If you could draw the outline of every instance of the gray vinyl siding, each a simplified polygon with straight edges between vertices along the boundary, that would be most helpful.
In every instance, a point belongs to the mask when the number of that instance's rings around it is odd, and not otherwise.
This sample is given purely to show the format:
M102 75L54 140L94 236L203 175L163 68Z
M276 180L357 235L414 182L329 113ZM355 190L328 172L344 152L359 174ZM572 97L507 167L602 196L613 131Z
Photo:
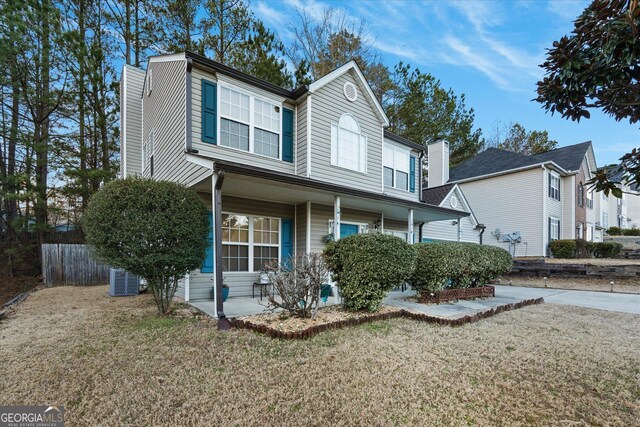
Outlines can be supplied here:
M542 168L535 168L520 172L474 181L459 184L479 223L485 224L487 228L483 237L483 243L500 247L508 250L508 243L500 242L490 233L499 228L502 233L520 231L522 236L522 243L517 246L516 256L544 256L543 245L546 228L547 220L543 215L543 204L547 196L547 190L545 176Z
M334 210L333 206L316 204L311 204L311 252L321 252L326 245L325 238L329 232L329 221L334 218ZM367 224L371 226L375 221L381 217L380 213L374 212L368 212L341 207L341 221L362 224Z
M122 70L120 85L120 107L121 115L120 119L121 133L121 143L120 152L121 166L120 170L122 178L130 176L142 175L142 96L145 74L143 71L125 64Z
M296 220L295 227L295 248L296 254L305 254L307 251L306 247L307 225L307 207L306 203L296 205L295 210L296 208L295 215Z
M571 176L561 177L561 239L576 239L576 204L577 200L575 174Z
M297 123L296 157L297 167L297 174L301 176L307 176L307 152L308 154L307 145L307 105L308 99L306 99L297 105L297 115L296 119Z
M198 150L199 154L213 158L248 165L253 165L279 172L295 174L295 168L294 163L284 161L250 153L235 149L203 142L201 126L202 117L201 104L202 78L223 85L228 82L242 91L258 96L263 99L278 103L283 101L283 99L241 82L227 77L219 82L215 75L194 66L191 73L192 77L192 148ZM285 102L283 106L292 110L296 107L289 102ZM294 142L297 137L294 125ZM217 93L220 97L219 87ZM296 153L294 149L294 162ZM279 142L282 143L282 137Z
M453 241L458 241L458 229L453 220L440 221L430 222L424 225L423 230L423 238L436 240ZM475 225L471 216L460 218L461 232L461 241L475 243L479 243L479 231L474 229ZM451 196L455 194L458 200L458 209L462 209L463 199L459 192L456 190L448 195L446 199L439 205L443 207L451 208L450 202Z
M151 62L148 69L152 70L153 78L151 95L147 95L146 90L143 99L143 122L144 126L143 143L147 141L152 130L154 134L154 179L174 181L188 185L196 183L211 173L205 168L186 161L185 150L186 126L185 118L186 114L186 93L185 89L186 63L183 59L169 62ZM145 168L143 175L149 178L150 174L149 168Z
M223 195L222 200L222 212L226 212L251 215L260 215L284 219L294 219L294 206L279 203L259 201ZM247 296L252 296L252 285L258 278L258 273L240 272L224 272L225 282L230 288L230 297ZM190 272L190 299L194 300L201 299L212 299L211 291L214 281L214 273L202 273L198 270ZM210 193L198 193L210 210L212 203L212 197ZM184 292L182 289L182 296Z
M419 192L420 187L419 185L420 173L419 169L421 167L419 159L419 154L416 150L412 150L406 146L397 143L388 139L384 139L384 143L395 147L403 149L411 153L409 155L416 157L416 170L414 182L415 188L415 192L411 193L413 192L398 189L391 187L384 186L384 193L394 197L416 201L419 201Z
M375 113L374 107L370 103L366 94L362 89L359 82L349 71L319 89L312 95L311 122L311 141L309 142L311 154L311 177L314 179L380 193L382 189L382 125ZM338 123L341 115L347 113L352 114L358 122L361 133L367 136L367 173L362 173L331 165L331 123ZM358 89L358 96L355 102L348 101L343 94L343 86L347 81L352 82Z

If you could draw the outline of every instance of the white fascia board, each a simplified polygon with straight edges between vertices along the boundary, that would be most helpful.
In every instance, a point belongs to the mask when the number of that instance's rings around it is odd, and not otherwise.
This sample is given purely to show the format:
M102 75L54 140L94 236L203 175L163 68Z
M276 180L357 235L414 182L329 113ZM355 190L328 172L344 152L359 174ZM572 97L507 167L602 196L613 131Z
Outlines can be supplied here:
M558 165L554 162L544 162L535 164L507 170L489 174L477 176L460 180L452 181L450 179L449 183L462 183L480 180L509 174L523 171L536 168L541 168L550 167L564 175L570 175L575 173L571 173L567 171Z
M199 156L195 156L195 155L189 153L185 153L186 159L187 161L195 164L210 170L214 169L215 162L213 159L209 160Z
M389 121L382 107L372 91L367 81L364 77L356 62L352 60L323 77L312 83L309 87L309 92L313 93L324 86L352 69L355 71L365 88L368 95L373 102L376 108L376 112L378 113L379 117L383 123L384 127L389 127Z

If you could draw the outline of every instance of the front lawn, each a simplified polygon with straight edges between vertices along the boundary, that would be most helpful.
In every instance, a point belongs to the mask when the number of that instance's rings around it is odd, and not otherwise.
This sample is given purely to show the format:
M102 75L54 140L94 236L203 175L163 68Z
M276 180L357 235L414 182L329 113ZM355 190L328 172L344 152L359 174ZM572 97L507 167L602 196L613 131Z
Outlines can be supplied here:
M280 341L246 331L218 332L213 321L158 317L151 297L108 298L106 286L86 288L65 287L42 290L31 295L9 319L0 323L0 404L65 404L68 425L483 425L580 424L634 425L640 417L640 316L544 304L502 314L470 325L454 328L400 319L327 332L305 341Z

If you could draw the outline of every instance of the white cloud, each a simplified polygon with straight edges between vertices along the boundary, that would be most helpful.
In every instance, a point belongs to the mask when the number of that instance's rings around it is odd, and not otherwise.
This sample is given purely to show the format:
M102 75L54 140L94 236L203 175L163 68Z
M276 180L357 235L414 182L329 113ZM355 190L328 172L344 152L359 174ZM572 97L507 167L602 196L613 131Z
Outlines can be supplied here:
M268 6L268 4L264 1L259 1L256 6L254 10L256 14L262 20L269 25L276 26L281 26L286 23L287 19L282 13Z

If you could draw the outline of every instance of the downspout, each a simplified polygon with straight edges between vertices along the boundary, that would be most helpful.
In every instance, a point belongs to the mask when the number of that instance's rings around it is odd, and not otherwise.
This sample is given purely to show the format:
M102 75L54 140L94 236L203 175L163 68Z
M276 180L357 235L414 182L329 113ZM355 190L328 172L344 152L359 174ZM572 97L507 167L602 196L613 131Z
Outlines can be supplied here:
M424 221L419 223L419 236L418 242L420 243L422 242L423 234L423 227L425 224L425 222Z
M419 192L419 201L424 203L423 196L422 185L423 187L423 179L422 175L423 165L423 160L425 152L423 148L420 153L419 158L419 184L418 188ZM419 232L420 234L422 233L422 229L421 227ZM420 227L425 224L422 222ZM421 243L421 238L420 241Z
M479 244L482 245L483 243L483 235L486 229L486 225L482 224L477 224L475 228L475 229L480 230L479 239Z
M222 187L225 175L224 171L215 171L214 174L217 175L215 182L214 193L214 230L215 242L215 266L214 264L216 278L215 282L216 294L216 310L218 321L218 330L229 330L231 326L223 310L223 298L222 294L223 284L223 267L222 244L222 203L221 199Z
M185 145L185 149L187 153L197 153L197 150L192 150L192 73L191 75L192 67L192 59L188 58L186 62L186 75L185 90L186 94L185 103L185 130L186 128L185 137L186 138Z

